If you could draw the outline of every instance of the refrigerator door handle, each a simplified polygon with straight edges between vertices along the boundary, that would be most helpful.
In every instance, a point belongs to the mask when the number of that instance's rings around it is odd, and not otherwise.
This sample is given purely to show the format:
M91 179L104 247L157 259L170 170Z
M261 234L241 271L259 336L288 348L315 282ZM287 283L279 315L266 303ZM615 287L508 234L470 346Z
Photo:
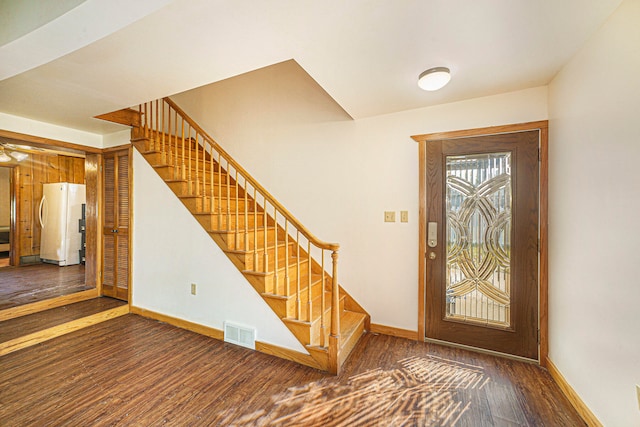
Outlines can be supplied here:
M41 227L44 227L43 216L43 210L45 199L45 197L43 196L40 203L39 208L39 219Z

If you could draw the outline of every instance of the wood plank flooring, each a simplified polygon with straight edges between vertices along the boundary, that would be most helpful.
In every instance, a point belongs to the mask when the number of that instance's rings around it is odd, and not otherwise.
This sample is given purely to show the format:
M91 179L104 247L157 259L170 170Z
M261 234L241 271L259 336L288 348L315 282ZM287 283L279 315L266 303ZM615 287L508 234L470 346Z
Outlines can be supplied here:
M85 265L76 265L61 267L55 265L42 263L31 265L12 267L5 267L0 269L0 310L40 301L89 289L85 284Z
M229 344L130 314L0 357L0 426L60 425L222 426L454 426L585 426L545 370L531 364L383 335L367 334L358 344L340 376L334 377L314 369Z
M97 298L64 306L51 309L46 311L12 319L0 322L0 343L4 342L48 328L114 308L127 304L126 302L110 298Z

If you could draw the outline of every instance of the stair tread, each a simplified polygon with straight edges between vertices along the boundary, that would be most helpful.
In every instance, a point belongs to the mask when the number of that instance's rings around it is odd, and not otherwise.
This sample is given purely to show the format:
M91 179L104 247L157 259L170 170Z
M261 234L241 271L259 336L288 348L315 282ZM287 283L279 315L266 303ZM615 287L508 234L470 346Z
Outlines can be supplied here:
M290 296L283 293L274 293L266 292L262 293L262 296L269 298L288 300L295 298L297 296L294 289ZM321 304L319 291L317 295L313 295L312 304L313 302L313 309L319 309ZM331 293L328 291L324 291L325 299L325 306L329 308L331 302L330 297ZM301 287L300 292L305 293L309 287L305 286ZM305 296L305 300L300 303L307 304L306 297ZM312 287L318 282L316 281L312 283ZM292 320L297 320L295 319L289 319Z
M340 328L341 342L345 344L346 340L342 338L351 336L359 327L361 323L365 321L367 315L363 313L360 313L352 311L344 310L340 318Z
M347 310L342 310L340 318L340 334L341 348L348 341L347 338L351 336L365 320L367 315L363 313L360 313ZM315 345L307 345L305 348L318 351L327 351L327 348Z

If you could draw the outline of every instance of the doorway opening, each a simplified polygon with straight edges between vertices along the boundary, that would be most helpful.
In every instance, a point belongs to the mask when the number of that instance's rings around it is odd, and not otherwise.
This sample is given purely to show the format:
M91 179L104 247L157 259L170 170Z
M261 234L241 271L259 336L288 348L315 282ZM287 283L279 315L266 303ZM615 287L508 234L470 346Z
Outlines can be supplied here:
M100 150L87 151L82 146L7 132L0 134L0 143L8 159L0 165L0 227L0 240L6 245L0 246L0 263L7 265L0 269L0 310L8 310L86 291L97 293L96 265L98 190L97 168ZM52 185L83 190L84 200L76 199L77 203L65 202L68 209L54 208L53 200L43 198L45 188ZM60 229L67 238L57 234L49 240L49 256L42 253L44 222L49 229ZM54 225L53 216L53 211L67 211L65 225ZM4 185L4 169L8 171L8 185ZM8 243L3 240L6 225L8 225Z

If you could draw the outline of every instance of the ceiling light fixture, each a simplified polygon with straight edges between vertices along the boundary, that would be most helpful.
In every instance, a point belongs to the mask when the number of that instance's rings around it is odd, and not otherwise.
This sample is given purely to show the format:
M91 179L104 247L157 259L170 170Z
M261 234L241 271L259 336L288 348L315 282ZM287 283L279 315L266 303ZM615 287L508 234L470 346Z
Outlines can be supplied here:
M427 70L423 72L419 75L418 84L421 89L428 91L435 91L440 89L446 85L450 80L451 77L449 68L443 67L436 67Z
M28 156L28 154L16 151L13 151L9 153L11 157L13 157L17 161L19 162L26 159Z
M5 152L4 149L4 147L0 147L0 162L8 162L12 160Z

